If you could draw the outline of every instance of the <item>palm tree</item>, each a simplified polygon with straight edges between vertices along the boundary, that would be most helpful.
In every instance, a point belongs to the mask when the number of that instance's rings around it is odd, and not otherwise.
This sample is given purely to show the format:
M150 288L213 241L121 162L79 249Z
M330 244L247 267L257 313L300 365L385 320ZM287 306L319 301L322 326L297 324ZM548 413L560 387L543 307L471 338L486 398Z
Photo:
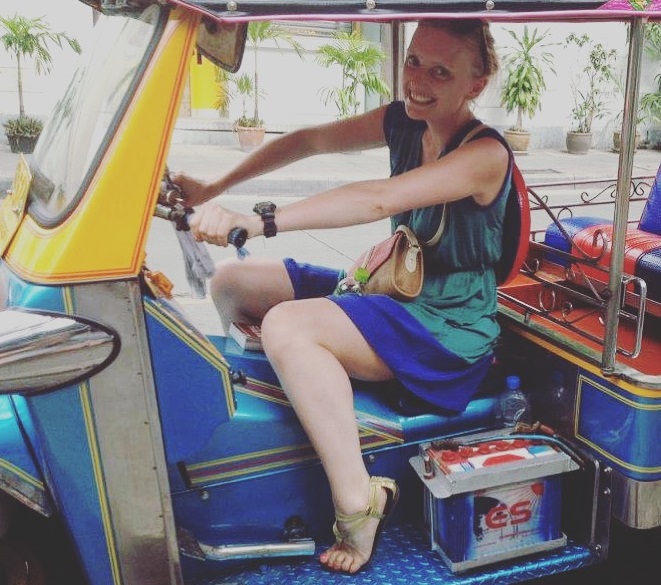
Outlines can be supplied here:
M81 53L81 48L78 42L63 32L57 33L51 31L49 26L42 17L30 19L16 14L13 18L0 17L0 26L5 30L0 38L6 50L16 58L19 104L19 115L21 119L25 118L21 63L23 58L28 57L33 59L38 74L50 72L52 65L52 57L49 50L51 42L61 48L64 40L77 53Z
M390 95L390 90L384 81L373 71L386 56L365 40L359 30L354 30L348 33L343 31L336 32L332 43L320 46L318 50L317 61L324 66L340 65L342 72L342 87L323 88L322 92L325 105L331 101L335 103L341 118L357 114L360 103L357 94L358 89L361 85L367 94Z

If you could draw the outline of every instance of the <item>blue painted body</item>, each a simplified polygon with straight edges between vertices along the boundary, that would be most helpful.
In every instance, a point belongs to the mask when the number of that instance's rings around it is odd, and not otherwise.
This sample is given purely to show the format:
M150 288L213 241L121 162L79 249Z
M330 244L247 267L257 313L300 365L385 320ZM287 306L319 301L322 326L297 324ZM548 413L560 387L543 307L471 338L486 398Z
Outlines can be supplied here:
M604 458L616 469L626 476L643 481L661 480L661 441L649 439L659 435L659 413L661 409L661 396L645 397L628 394L604 379L587 372L580 371L578 380L577 415L578 424L576 435L593 452L595 457Z
M164 456L169 492L155 495L170 502L176 528L186 529L199 541L212 545L257 544L280 540L286 520L300 515L320 549L332 540L333 510L327 482L319 461L263 353L244 351L225 337L208 337L195 328L177 304L148 286L146 274L137 261L136 274L100 273L102 283L122 284L129 292L116 302L129 316L133 333L120 340L123 350L137 346L136 339L143 333L147 341L131 357L137 363L135 377L150 380L139 388L156 400L160 435L157 448ZM354 383L355 405L363 452L370 474L395 478L402 491L401 500L371 570L350 578L353 583L499 583L505 585L591 565L603 560L579 535L560 550L483 567L464 575L454 575L431 550L422 525L423 486L409 463L424 442L465 436L496 428L496 413L505 374L522 374L537 415L606 466L616 469L625 479L651 483L661 479L661 446L658 439L661 396L648 392L627 392L619 380L594 373L578 353L520 336L517 360L500 359L477 396L461 414L419 409L397 386ZM121 567L117 533L127 518L113 518L103 448L114 436L97 431L102 414L94 409L95 390L113 391L112 382L94 387L100 376L112 377L114 365L82 382L42 395L0 397L0 486L43 514L61 518L89 585L132 585L121 572L132 562L132 531L125 540ZM199 562L181 557L186 583L337 583L350 577L325 573L313 558L253 564ZM69 285L63 277L47 287L20 277L0 261L0 285L6 285L6 306L45 310L76 316L76 291L97 283L83 277ZM199 13L183 6L183 20L199 18ZM549 231L549 243L567 251L570 246L551 240L559 234ZM141 235L151 217L151 207L136 230ZM589 517L592 501L576 498ZM131 259L143 257L144 250L131 250ZM102 315L111 327L117 314ZM122 143L120 126L111 138ZM506 356L510 339L505 335L502 348ZM590 220L576 220L577 231ZM170 136L159 137L164 150ZM148 168L158 178L162 169ZM151 465L136 454L140 465ZM122 499L121 488L111 494ZM575 500L573 491L563 500Z
M144 297L144 308L165 447L176 525L191 531L200 540L214 545L278 540L288 517L302 515L312 536L320 546L331 541L332 508L324 472L262 352L242 351L233 341L220 337L208 339L191 325L179 308L168 301ZM32 450L41 454L46 471L42 477L33 458L16 459L16 466L40 479L76 540L77 551L91 584L113 583L112 541L107 534L100 470L93 422L89 415L89 386L82 385L27 399L15 398L28 428L34 427L29 444L16 439L14 412L5 418L14 428L13 435L4 422L3 449L22 447L24 455ZM413 544L421 539L423 531L412 522L420 513L422 488L409 463L420 443L440 437L453 437L493 428L498 397L493 377L485 386L485 392L461 414L439 413L403 414L398 408L398 389L356 384L356 409L363 447L370 473L395 477L402 490L402 499L393 522L393 539L404 535ZM598 560L587 548L574 544L562 553L555 553L534 563L513 562L505 580L502 566L497 569L504 583L560 570L566 570L568 561L582 567ZM64 311L64 289L30 286L12 277L12 299L30 299L30 306ZM183 560L185 579L196 579L210 572L216 581L244 569L231 562L225 565ZM301 576L310 573L327 580L314 559L291 561L290 570ZM453 575L424 545L415 552L435 564L434 579L443 574L454 582L466 582ZM488 567L471 576L471 582L492 582L494 568ZM232 384L230 371L240 371L248 378L245 384ZM245 579L244 583L259 582L260 571ZM281 561L270 568L275 579L282 567Z

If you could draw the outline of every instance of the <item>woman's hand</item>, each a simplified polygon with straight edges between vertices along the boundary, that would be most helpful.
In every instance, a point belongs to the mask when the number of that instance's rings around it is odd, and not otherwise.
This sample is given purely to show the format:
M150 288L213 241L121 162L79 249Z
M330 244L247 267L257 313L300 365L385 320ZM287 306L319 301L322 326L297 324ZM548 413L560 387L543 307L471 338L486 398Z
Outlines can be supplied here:
M235 228L246 228L248 239L262 234L263 230L262 219L258 216L249 216L226 209L216 203L210 202L202 206L189 216L188 220L192 235L198 241L202 241L224 247L228 246L228 233Z
M183 173L172 173L171 178L172 182L181 188L186 204L191 207L195 207L204 203L218 194L215 190L213 184L208 182L202 181Z

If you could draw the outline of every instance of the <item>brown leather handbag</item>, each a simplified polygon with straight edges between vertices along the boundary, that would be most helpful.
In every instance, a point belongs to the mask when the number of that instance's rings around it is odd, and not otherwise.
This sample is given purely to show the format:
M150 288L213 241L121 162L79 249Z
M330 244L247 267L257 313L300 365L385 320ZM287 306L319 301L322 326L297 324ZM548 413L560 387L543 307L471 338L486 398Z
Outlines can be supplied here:
M424 278L424 270L421 247L414 233L406 225L400 225L392 236L371 247L363 253L349 270L345 278L338 285L338 293L350 292L366 294L385 294L399 300L409 301L417 297L421 291Z

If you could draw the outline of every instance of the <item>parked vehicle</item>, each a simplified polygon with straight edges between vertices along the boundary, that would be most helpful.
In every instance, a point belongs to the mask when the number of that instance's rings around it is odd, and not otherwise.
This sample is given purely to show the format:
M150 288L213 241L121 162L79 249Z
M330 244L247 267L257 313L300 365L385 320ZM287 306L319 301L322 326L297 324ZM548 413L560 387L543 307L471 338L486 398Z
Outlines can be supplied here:
M615 2L609 11L597 1L499 2L430 0L330 3L324 0L231 3L190 0L82 0L105 14L96 25L96 42L45 126L30 164L23 160L0 210L0 488L0 544L0 579L13 585L41 577L39 558L58 583L153 585L191 583L336 583L349 577L325 572L311 555L331 539L332 507L323 471L268 362L260 352L240 350L227 338L202 334L170 294L168 276L149 269L144 249L152 221L169 221L184 229L187 210L167 181L166 160L189 60L196 46L219 66L236 72L243 56L248 22L264 19L382 21L401 40L404 23L419 18L487 17L495 21L620 21L630 23L629 66L618 178L614 178L611 222L602 213L560 212L547 204L544 192L555 185L525 186L518 177L518 198L512 198L500 311L504 333L497 361L478 398L460 415L429 410L405 401L396 389L355 383L355 400L363 450L371 473L396 478L403 494L370 569L349 578L354 582L515 583L609 563L611 527L624 527L646 543L659 536L661 525L661 378L659 322L661 307L661 177L637 177L632 199L633 127L644 19L661 19L659 2ZM497 415L507 375L518 376L532 404L530 424L504 428ZM494 464L459 477L447 462L464 463L478 452ZM636 228L628 222L631 201L646 205ZM192 279L204 280L205 270L194 254L188 260ZM543 228L530 230L530 212L549 214Z

